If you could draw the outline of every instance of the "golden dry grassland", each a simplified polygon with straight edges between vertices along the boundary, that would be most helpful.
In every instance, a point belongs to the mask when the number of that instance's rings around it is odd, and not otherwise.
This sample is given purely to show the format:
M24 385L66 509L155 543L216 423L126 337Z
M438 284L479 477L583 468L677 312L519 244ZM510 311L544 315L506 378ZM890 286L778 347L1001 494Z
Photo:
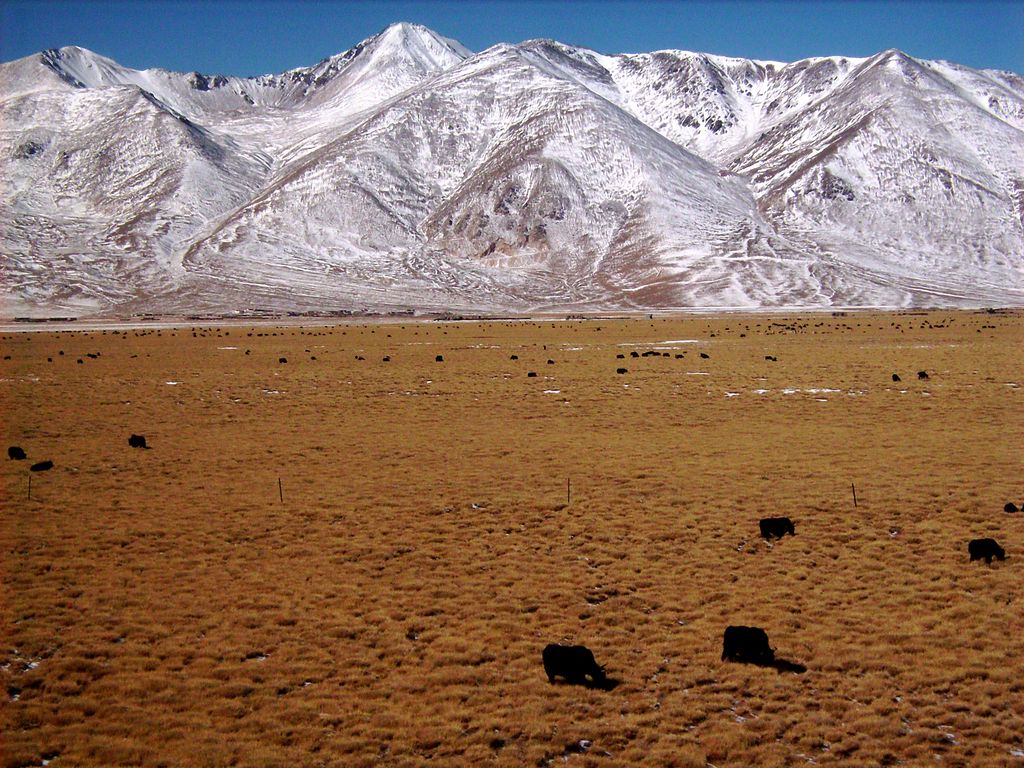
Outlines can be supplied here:
M1004 513L1005 502L1023 503L1022 313L932 312L597 319L567 322L407 323L8 333L0 339L0 435L27 450L29 461L1 461L0 758L3 766L211 766L528 765L801 766L805 765L1024 766L1024 513ZM609 692L547 681L539 657L548 642L585 643L620 684ZM779 657L807 666L804 675L720 661L722 632L730 623L764 627ZM994 536L1009 554L1004 562L968 562L967 541ZM758 538L759 517L792 517L797 535L769 544ZM132 432L146 435L150 451L127 446ZM29 475L28 464L45 458L55 469Z

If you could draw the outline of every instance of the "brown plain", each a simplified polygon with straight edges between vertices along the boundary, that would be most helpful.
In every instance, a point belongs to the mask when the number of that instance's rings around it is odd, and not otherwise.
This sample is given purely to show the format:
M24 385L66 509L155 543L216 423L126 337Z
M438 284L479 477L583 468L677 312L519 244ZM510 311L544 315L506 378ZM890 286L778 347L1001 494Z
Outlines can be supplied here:
M1024 502L1022 476L1024 314L935 311L929 314L767 315L608 320L203 328L6 334L0 371L3 441L26 449L28 462L2 462L0 757L4 766L337 766L442 764L735 766L850 765L1021 766L1024 755L1024 516L1004 513L1005 502ZM549 642L585 643L619 686L610 692L546 681L540 651ZM764 627L779 657L808 667L804 675L720 661L722 632L730 623ZM797 535L769 544L758 538L758 518L782 515L794 520ZM995 537L1008 553L1005 562L968 562L967 541ZM26 465L45 458L56 467L30 476ZM151 450L129 448L131 433L144 434ZM633 359L631 350L670 353Z

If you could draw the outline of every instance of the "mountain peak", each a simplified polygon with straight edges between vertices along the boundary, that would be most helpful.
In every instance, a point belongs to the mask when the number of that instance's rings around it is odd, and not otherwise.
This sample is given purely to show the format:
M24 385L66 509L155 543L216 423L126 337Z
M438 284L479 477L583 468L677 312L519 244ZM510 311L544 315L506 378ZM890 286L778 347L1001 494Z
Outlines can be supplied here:
M459 60L471 57L473 52L457 41L440 35L432 30L422 25L403 21L391 24L379 33L368 40L363 44L373 43L380 46L396 45L407 49L412 47L416 47L436 54L447 53L453 55Z
M379 36L392 35L411 36L409 35L422 36L439 37L434 31L423 25L404 21L398 21L390 24L379 33Z
M882 65L892 63L902 66L910 65L915 66L920 66L921 62L898 48L888 48L867 59L869 65L873 64Z
M126 69L113 60L87 49L73 45L41 51L38 55L39 60L63 80L75 88L94 87L105 84L118 74Z

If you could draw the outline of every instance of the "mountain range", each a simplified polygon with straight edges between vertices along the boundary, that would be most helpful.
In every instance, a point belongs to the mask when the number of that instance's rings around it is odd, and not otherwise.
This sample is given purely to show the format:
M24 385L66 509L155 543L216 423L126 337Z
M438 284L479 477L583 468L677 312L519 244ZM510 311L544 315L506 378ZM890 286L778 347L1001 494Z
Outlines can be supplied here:
M974 69L888 50L867 58L823 57L783 64L679 51L609 55L548 40L496 45L478 54L422 26L400 23L312 67L252 78L129 69L80 47L54 49L0 65L0 301L6 315L111 315L268 312L459 311L499 312L794 307L1024 306L1024 78L1012 72Z

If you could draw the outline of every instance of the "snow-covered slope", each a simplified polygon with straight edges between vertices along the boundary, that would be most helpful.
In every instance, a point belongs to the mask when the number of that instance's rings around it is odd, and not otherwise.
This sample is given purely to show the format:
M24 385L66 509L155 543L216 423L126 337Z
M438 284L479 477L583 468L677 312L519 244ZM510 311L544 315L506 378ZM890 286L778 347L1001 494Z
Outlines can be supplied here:
M130 69L80 48L64 48L0 65L0 272L7 311L22 314L71 309L79 313L425 308L496 309L723 306L944 305L1024 304L1024 80L1012 73L975 70L886 51L868 59L818 58L789 64L742 60L678 51L610 56L545 40L496 46L477 55L423 27L398 23L346 52L308 68L250 79Z

